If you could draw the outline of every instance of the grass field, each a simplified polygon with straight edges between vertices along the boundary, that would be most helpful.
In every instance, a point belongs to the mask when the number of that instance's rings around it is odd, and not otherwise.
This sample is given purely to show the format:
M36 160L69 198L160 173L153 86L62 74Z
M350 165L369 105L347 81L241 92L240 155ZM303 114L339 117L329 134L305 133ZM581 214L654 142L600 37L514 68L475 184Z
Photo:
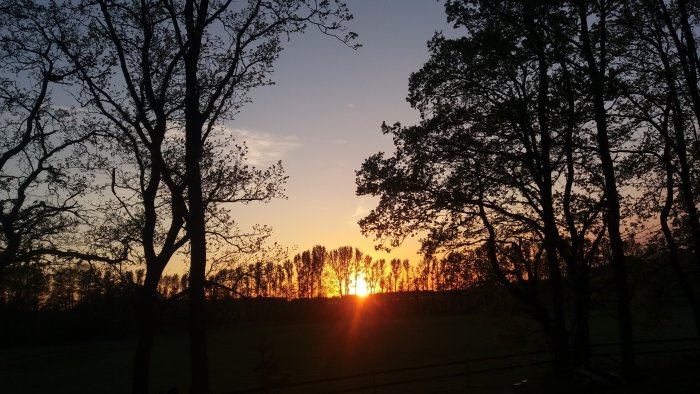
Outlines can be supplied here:
M265 322L216 327L209 332L211 392L218 393L257 387L265 383L293 382L405 367L470 359L544 349L544 343L537 326L528 318L505 314L480 313L415 317L365 318L360 309L354 317L335 321ZM56 346L0 349L0 393L126 393L130 387L130 367L134 343L130 339ZM186 333L174 331L158 335L153 354L151 392L165 393L172 388L188 392L188 342ZM668 308L661 311L637 314L640 318L636 325L636 339L675 338L693 336L693 328L684 308ZM472 392L512 392L514 382L525 378L536 381L550 369L547 365L531 370L511 370L475 376L472 382ZM467 384L463 376L450 380L384 389L376 392L465 392ZM594 343L614 341L616 333L613 313L599 311L593 318ZM306 387L295 392L320 392L328 389ZM405 372L399 379L409 379L423 372ZM542 387L549 384L543 381L537 384Z

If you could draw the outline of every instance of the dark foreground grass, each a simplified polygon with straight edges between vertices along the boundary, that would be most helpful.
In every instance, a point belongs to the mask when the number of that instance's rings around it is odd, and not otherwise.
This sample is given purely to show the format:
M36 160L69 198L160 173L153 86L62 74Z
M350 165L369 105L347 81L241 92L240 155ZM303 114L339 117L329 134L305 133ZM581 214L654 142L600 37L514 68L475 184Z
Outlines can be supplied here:
M292 382L400 367L471 358L514 350L540 348L541 342L532 323L526 320L479 314L474 315L379 319L352 319L336 321L271 323L259 323L217 328L210 331L209 340L212 388L214 392L223 392L270 383ZM133 341L96 342L76 345L2 350L0 358L0 380L3 386L0 392L17 393L91 393L123 393L129 390ZM154 393L164 392L174 387L186 392L188 385L188 342L186 333L174 332L158 336L153 353L152 388Z
M209 335L211 384L214 394L250 388L438 363L443 363L545 349L537 326L529 319L510 313L476 313L471 314L383 318L379 316L365 317L360 308L355 316L339 320L249 323L213 328ZM126 393L130 389L131 360L134 344L132 340L121 340L46 347L25 347L0 350L0 393ZM399 380L415 380L411 384L385 386L375 392L382 393L472 392L476 393L541 392L624 392L620 389L604 387L573 376L563 380L550 378L550 365L521 368L507 368L540 359L527 358L469 365L457 364L437 370L424 369L361 377L343 382L299 387L284 392L308 393L333 391L347 387L388 383ZM157 337L153 354L151 392L164 394L173 387L183 393L188 391L188 342L186 332L168 332ZM669 355L640 357L640 378L626 387L636 387L639 391L667 385L669 393L695 392L690 373L698 364L697 356ZM678 307L643 314L635 326L637 339L673 338L694 335L686 310ZM615 341L614 315L603 308L592 317L595 342ZM499 371L420 382L422 378L438 375L459 375L468 367L473 371L499 367L507 367ZM615 370L615 357L599 357L595 362L603 368ZM602 348L601 353L614 351ZM513 385L526 379L525 384Z

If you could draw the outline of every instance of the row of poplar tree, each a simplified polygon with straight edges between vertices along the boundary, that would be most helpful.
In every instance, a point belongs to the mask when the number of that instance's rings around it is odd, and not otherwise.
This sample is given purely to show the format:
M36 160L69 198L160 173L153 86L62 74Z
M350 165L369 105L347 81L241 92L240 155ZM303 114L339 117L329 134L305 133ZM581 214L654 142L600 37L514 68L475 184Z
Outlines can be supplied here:
M369 294L410 291L434 291L467 290L488 281L488 266L483 254L454 253L442 258L423 259L415 266L406 259L376 259L357 248L345 246L330 250L323 246L318 245L284 260L258 260L252 263L242 264L235 262L210 271L207 276L206 293L207 299L273 297L289 299L342 296L357 293L357 283L362 282L360 292ZM112 298L117 302L126 302L144 282L145 270L128 265L123 267L78 262L47 267L30 265L4 276L0 284L0 305L20 311L70 310L82 304ZM157 288L160 301L165 302L187 296L188 273L174 273L162 275Z

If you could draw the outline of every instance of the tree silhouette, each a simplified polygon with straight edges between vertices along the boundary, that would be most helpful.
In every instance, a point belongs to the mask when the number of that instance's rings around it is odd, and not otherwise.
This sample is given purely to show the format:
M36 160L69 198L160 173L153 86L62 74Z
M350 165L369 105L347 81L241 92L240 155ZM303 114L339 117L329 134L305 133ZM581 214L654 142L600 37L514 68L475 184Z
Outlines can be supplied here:
M245 149L233 150L232 158L220 153L231 149L230 144L219 145L216 135L222 132L221 122L230 117L247 101L246 92L253 87L268 84L267 76L280 49L280 37L304 31L307 25L314 25L326 34L335 35L342 31L342 23L351 17L341 2L281 1L252 1L235 6L229 1L187 2L149 1L140 3L99 1L94 3L66 2L52 11L60 29L54 36L78 71L76 76L81 83L85 102L93 107L132 151L138 164L142 166L140 188L144 198L144 238L149 245L159 216L153 200L165 193L171 216L166 242L168 249L177 249L180 240L188 241L190 254L189 297L191 305L191 367L193 392L208 392L204 304L207 257L207 237L212 236L225 243L234 241L224 232L211 231L211 217L224 224L229 223L228 212L218 204L228 202L264 201L279 195L282 168L278 164L265 171L251 170L240 159ZM171 253L150 253L151 273L146 282L156 283ZM147 377L135 371L134 391L146 392ZM345 43L355 37L351 34L341 38ZM139 362L137 366L147 370L148 362Z
M94 159L87 147L97 131L84 127L72 111L54 106L51 100L52 88L64 84L66 79L74 70L68 65L45 32L54 28L42 12L45 7L31 3L7 1L0 10L0 67L3 71L0 81L0 255L0 280L11 267L38 262L48 263L55 258L98 261L112 263L122 260L129 247L119 237L117 244L105 249L91 243L79 242L75 235L79 226L89 224L83 198L89 191L90 178L84 171L94 165Z
M440 277L438 280L438 290L455 290L468 288L471 284L470 277L473 271L469 266L465 254L454 252L439 260L440 268Z
M354 257L352 264L351 271L354 275L353 282L355 289L355 294L357 294L357 288L360 275L362 271L362 267L363 253L359 248L355 248L355 252Z
M323 283L323 278L324 268L326 264L326 248L321 245L315 245L310 252L310 261L311 283L311 295L312 297L314 292L313 290L316 285L316 296L321 298L324 294Z
M389 288L387 281L386 274L386 265L387 261L383 257L375 261L376 264L373 266L374 270L375 286L378 286L378 290L381 292L386 292Z
M285 297L292 300L294 292L294 264L288 259L286 259L283 266L285 277L286 282L285 293Z
M379 206L360 222L365 233L373 233L379 242L390 247L398 245L408 234L424 231L423 252L428 255L419 268L422 285L429 289L441 286L441 265L428 257L438 251L459 251L484 248L493 275L515 296L523 302L545 332L559 365L566 366L570 361L570 340L565 319L564 284L568 280L575 293L574 314L574 363L586 364L588 349L588 268L609 231L618 232L608 243L614 251L619 293L620 331L625 368L629 371L631 337L624 257L619 231L620 200L606 198L631 177L630 173L621 174L610 159L611 146L618 147L630 138L629 129L616 122L613 129L606 113L596 113L595 97L586 95L594 78L580 39L584 40L579 9L564 1L537 5L528 1L501 3L448 1L447 6L448 19L468 31L465 37L449 40L437 34L429 44L431 59L409 79L409 102L421 112L423 120L418 126L383 125L383 132L393 136L396 150L391 158L379 153L367 159L357 174L358 193L380 196ZM539 290L546 279L548 292Z
M332 250L327 253L327 263L333 272L338 284L338 291L341 296L349 294L351 268L351 263L353 260L353 248L350 246L342 246L337 249Z
M173 256L191 240L190 231L185 231L188 208L186 198L188 194L186 154L181 137L176 135L182 103L177 77L180 56L171 53L170 43L155 38L154 31L161 33L159 21L150 19L148 14L134 14L116 4L104 4L75 9L69 5L53 11L53 17L60 29L52 33L58 45L77 71L73 76L82 88L80 97L99 121L90 126L103 131L102 146L110 148L113 155L108 163L114 166L110 173L113 204L122 207L121 215L106 215L104 224L100 230L101 237L109 238L110 234L129 234L131 244L141 245L133 259L142 259L147 266L139 303L140 331L135 357L133 386L135 392L147 392L149 360L155 321L154 308L157 297L157 287L164 269ZM218 144L213 136L201 146L198 166L205 174L200 186L204 191L205 211L201 219L210 222L209 230L214 242L221 242L245 249L247 241L255 245L259 236L266 236L265 232L248 237L238 234L227 211L218 205L223 202L266 201L279 195L284 178L280 165L261 171L245 166L245 149L239 148L223 153L224 146ZM151 56L168 54L172 56L160 60L169 63L169 68L151 61ZM143 36L143 40L135 42L130 39L134 36ZM115 75L116 82L103 76ZM122 20L121 24L114 24L113 19ZM85 31L78 26L92 26ZM113 62L114 56L122 61Z
M327 254L327 263L333 272L334 275L337 282L339 294L344 296L343 277L342 268L340 264L339 254L337 249L333 249L335 250L330 250Z
M408 259L404 259L402 263L405 275L405 283L406 285L405 290L410 290L412 277L411 279L411 267L410 262Z
M629 104L625 113L630 118L645 125L643 138L649 140L641 148L642 158L639 176L647 179L644 206L646 217L657 211L664 239L668 249L670 262L693 312L697 330L700 334L700 300L695 294L693 280L680 263L680 249L678 236L673 234L669 221L672 216L683 215L684 233L690 235L688 242L693 247L695 264L700 266L700 225L698 221L696 187L697 138L690 123L699 119L697 76L698 62L695 53L697 39L690 30L695 23L689 14L688 5L684 2L669 3L652 1L644 1L636 3L626 3L621 12L619 23L633 33L632 44L636 50L623 53L625 62L644 66L626 69L617 82ZM649 204L657 200L658 193L664 194L656 206ZM649 179L649 174L656 174L655 179Z
M614 37L610 36L611 32L607 26L617 7L616 3L609 1L602 1L595 8L584 1L579 0L576 5L578 9L579 25L580 52L584 60L583 69L592 92L591 103L593 107L593 119L595 123L597 150L605 183L606 223L612 256L612 264L614 268L616 289L618 298L618 319L621 348L622 367L625 374L631 374L634 367L634 356L632 327L627 280L627 269L620 228L621 217L618 187L618 177L611 151L610 135L611 131L606 108L606 101L610 100L608 75L610 71L609 48ZM591 26L591 19L599 20L595 25Z
M370 293L377 293L380 289L379 284L380 286L381 276L379 270L379 259L373 259L375 260L370 259L371 264L368 272L367 281Z
M368 292L373 293L373 287L371 281L372 276L372 272L373 259L371 255L365 254L363 257L361 265L363 275L367 286Z
M354 250L352 246L342 246L337 249L338 253L339 264L342 275L342 280L344 291L344 295L349 294L350 280L351 271L353 258L353 252Z
M391 285L389 286L391 290L395 292L398 291L398 284L401 271L401 260L397 258L393 258L390 262L390 268L391 272L390 281Z
M33 264L14 267L0 279L0 304L18 310L30 311L35 312L45 305L51 286L51 279L39 265Z
M315 284L311 262L311 255L310 251L305 251L300 254L296 255L294 259L294 264L297 270L299 298L305 297L309 298L313 296Z

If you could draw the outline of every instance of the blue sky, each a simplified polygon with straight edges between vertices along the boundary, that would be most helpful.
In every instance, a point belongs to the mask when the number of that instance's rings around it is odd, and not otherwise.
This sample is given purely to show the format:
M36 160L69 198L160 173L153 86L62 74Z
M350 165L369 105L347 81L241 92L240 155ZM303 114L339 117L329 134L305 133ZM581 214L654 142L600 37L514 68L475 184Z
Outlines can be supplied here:
M246 105L236 117L225 125L247 141L253 162L263 166L281 158L289 179L286 187L288 199L262 204L233 207L234 215L244 228L255 223L270 225L274 228L273 240L285 246L297 246L299 251L320 243L331 248L347 244L360 247L367 252L372 252L373 242L361 235L357 221L375 205L375 199L355 196L355 172L366 157L379 151L392 152L393 146L390 138L381 134L380 127L382 121L412 124L418 121L418 114L405 100L410 73L418 70L428 58L427 42L437 30L448 31L443 2L432 0L348 0L348 5L355 17L348 28L359 34L359 42L364 46L355 51L313 29L284 43L285 48L277 62L272 76L275 86L258 88L250 93L254 103ZM409 258L416 263L418 243L413 241L391 253L391 257Z

